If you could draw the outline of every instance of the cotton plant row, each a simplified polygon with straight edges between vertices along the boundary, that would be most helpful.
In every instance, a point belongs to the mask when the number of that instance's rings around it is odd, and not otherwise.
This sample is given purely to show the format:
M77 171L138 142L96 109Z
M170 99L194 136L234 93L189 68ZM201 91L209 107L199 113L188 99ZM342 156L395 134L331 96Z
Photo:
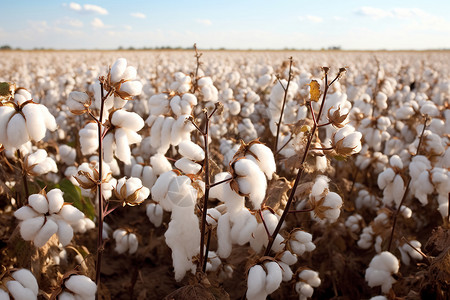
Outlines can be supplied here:
M21 160L28 176L44 176L55 181L66 176L107 215L121 205L135 206L144 203L149 221L157 228L169 220L164 239L171 250L176 281L181 280L204 266L207 273L222 272L224 280L233 276L227 269L227 258L241 247L248 247L259 259L249 268L247 294L248 299L263 299L289 281L302 299L309 298L324 279L316 264L306 265L302 257L313 257L318 251L310 225L286 220L287 211L306 216L323 229L329 224L343 224L357 239L356 246L373 255L382 255L385 262L374 256L373 263L366 262L366 279L368 286L382 286L382 292L388 295L395 281L387 275L398 272L398 258L406 265L422 259L420 242L412 237L405 241L401 236L407 234L399 224L393 237L392 222L395 216L399 222L417 222L415 207L419 204L437 208L444 219L448 213L449 159L448 142L449 128L448 89L445 77L426 67L422 72L398 72L398 65L387 57L382 65L369 60L356 60L330 84L320 71L310 67L315 61L308 57L298 65L285 64L277 70L253 58L247 59L250 63L237 68L229 67L206 60L196 77L187 75L193 70L181 59L176 63L165 60L164 67L158 66L156 78L145 68L134 69L123 59L119 59L107 70L108 61L94 67L76 66L53 83L46 85L44 78L51 82L52 73L42 69L35 87L32 78L26 79L38 92L56 122L43 123L26 110L46 113L43 105L19 88L0 108L4 108L4 139L0 140L10 158ZM54 221L57 225L46 231L37 226L36 233L25 237L39 246L55 233L64 247L71 241L69 227L76 231L93 227L82 214L71 223L55 211L37 212L33 200L25 206L35 212L20 222L43 218L48 229ZM139 237L133 229L112 224L115 233L101 231L105 239L110 237L117 253L134 255L139 247ZM292 188L298 175L300 187L293 187L292 199L273 209L265 204L273 180L278 180L278 174L286 175ZM346 199L334 182L333 168L357 168L353 194L356 199ZM205 119L202 109L214 110L220 100L222 112L210 115L207 139L203 140ZM223 156L223 162L216 158L217 169L207 175L205 168L212 155L207 146ZM8 125L12 120L27 129L27 137L16 137ZM53 138L61 141L56 152L37 148ZM210 231L218 248L202 249L202 238L206 239ZM346 200L355 201L356 213L342 213L341 207ZM205 232L201 227L205 200L207 204ZM78 149L63 143L75 139L79 145ZM58 103L58 93L68 101ZM367 65L378 71L375 75L368 70ZM387 272L384 276L372 275L378 272ZM363 175L370 174L371 184ZM18 158L16 149L22 149Z

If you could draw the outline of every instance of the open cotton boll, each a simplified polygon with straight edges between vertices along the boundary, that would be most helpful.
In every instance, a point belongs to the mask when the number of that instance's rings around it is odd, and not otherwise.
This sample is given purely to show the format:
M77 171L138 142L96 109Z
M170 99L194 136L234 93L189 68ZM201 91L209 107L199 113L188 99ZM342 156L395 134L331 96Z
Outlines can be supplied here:
M118 199L131 206L139 205L145 200L147 199L150 193L149 189L142 185L142 181L139 178L133 177L128 178L124 177L117 181L117 184L115 188L115 195Z
M163 210L161 206L161 205L155 203L151 203L149 204L148 204L146 209L146 213L150 221L155 227L159 227L162 223L163 217Z
M48 206L48 211L50 214L54 214L59 213L64 203L63 192L59 189L54 189L50 190L47 194Z
M182 175L184 176L177 176L171 180L169 186L167 194L168 198L174 206L185 207L189 207L194 206L197 199L197 191L191 184L191 180L189 177Z
M15 217L20 220L25 220L34 218L40 215L39 214L39 213L29 206L22 206L22 207L15 211L14 214Z
M26 126L26 123L24 117L20 114L15 114L10 120L7 126L7 138L8 144L5 144L12 147L17 148L24 144L25 143L30 140Z
M314 243L312 241L312 235L309 233L301 230L297 230L291 237L289 241L289 247L293 253L294 253L299 256L303 255L305 252L309 252L313 251L316 247Z
M7 106L0 106L0 144L7 145L9 144L7 134L7 125L11 118L15 113L15 109L13 107Z
M87 124L79 131L80 145L82 154L85 155L91 154L96 152L98 148L98 131L97 126L95 123L91 122Z
M249 153L245 156L249 159L253 160L265 174L268 180L272 180L272 176L276 171L276 166L274 156L271 150L266 145L259 143L253 143L249 149Z
M40 247L44 246L47 242L58 230L58 226L55 221L54 222L51 218L47 218L44 224L37 233L33 240L34 244L36 247Z
M37 292L36 294L30 289L25 287L20 283L17 281L8 281L7 283L6 281L6 286L9 292L15 300L26 300L37 299Z
M164 210L169 211L173 210L172 209L172 204L170 201L166 201L166 198L169 190L169 186L170 182L178 175L175 172L171 171L167 171L159 176L152 188L151 191L152 199L160 204Z
M40 194L33 194L29 196L28 201L29 205L36 211L39 213L44 214L46 214L48 211L49 210L47 198L44 195Z
M198 145L189 140L185 140L181 142L180 142L178 146L179 147L179 151L181 155L191 160L196 161L200 161L204 160L205 156L204 150Z
M66 165L70 165L74 164L76 157L76 150L73 148L67 145L59 145L59 153L61 162L65 163Z
M96 294L97 288L96 284L88 277L83 275L71 275L64 283L65 288L72 292L77 300L80 299L80 300L89 299L94 299Z
M328 189L328 182L331 180L327 177L322 175L318 175L320 176L317 176L311 191L311 196L314 197L320 197L325 190Z
M128 129L134 131L138 131L143 128L145 124L143 119L136 113L132 112L128 112L124 110L120 109L122 110L116 110L112 115L111 119L111 123L115 126L116 126Z
M157 153L150 158L150 163L154 171L156 176L158 176L162 174L171 170L172 170L172 166L170 162L168 160L163 154Z
M176 161L175 163L175 167L182 171L185 174L198 174L202 167L200 164L196 163L185 157L182 157L182 158Z
M110 72L111 78L111 82L118 82L121 80L124 73L127 67L127 60L124 58L120 58L116 60L112 66Z
M32 273L29 270L25 269L19 269L11 274L13 278L25 288L31 290L31 291L34 295L36 297L39 291L38 283L37 283L36 279Z
M388 293L391 288L393 284L396 280L390 275L398 272L399 268L399 263L396 257L391 253L387 251L384 251L374 257L370 263L369 267L366 271L365 278L368 283L369 287L381 286L383 293Z
M29 103L22 108L22 112L26 120L27 130L31 140L38 141L42 140L45 136L47 128L45 122L43 118L41 109L39 108L40 104Z
M265 175L257 165L252 161L248 159L238 159L233 165L234 171L238 176L236 180L239 186L239 192L243 194L247 194L255 209L258 209L264 199L266 193L267 183Z
M254 265L249 269L247 281L247 290L246 295L248 300L264 299L268 296L265 292L266 277L266 273L261 265Z

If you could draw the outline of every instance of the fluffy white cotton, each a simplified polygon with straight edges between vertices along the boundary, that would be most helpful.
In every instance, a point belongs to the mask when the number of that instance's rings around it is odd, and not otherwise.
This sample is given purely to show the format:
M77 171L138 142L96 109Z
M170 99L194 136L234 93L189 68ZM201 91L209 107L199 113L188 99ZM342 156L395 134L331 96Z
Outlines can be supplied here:
M97 289L96 285L90 278L83 275L71 275L64 283L65 288L74 295L74 299L79 300L77 299L83 300L94 299Z
M304 231L298 230L294 232L294 233L289 241L289 247L291 251L295 254L299 256L303 255L305 252L309 252L313 251L316 247L314 243L312 241L312 235L309 233Z
M247 286L248 286L246 295L249 300L265 299L268 295L274 292L280 286L282 279L282 272L280 266L275 262L272 261L264 263L264 268L260 265L255 265L249 269L248 275Z
M265 175L258 166L252 160L246 159L238 159L233 165L234 170L238 176L236 180L239 186L239 192L248 196L253 205L254 209L258 209L264 199L266 193L267 183Z
M159 227L162 223L163 217L163 211L162 207L158 204L154 203L149 203L151 204L148 204L146 209L146 213L150 221L155 227Z
M299 299L304 300L312 296L314 291L313 287L318 287L321 283L318 272L306 269L306 270L301 271L298 275L298 277L300 281L296 283L295 288L296 291L299 295Z
M204 160L205 156L205 154L202 148L198 145L189 140L185 140L185 141L180 142L178 146L179 147L179 151L181 155L193 161L198 162Z
M390 252L384 251L374 257L370 263L369 267L366 271L365 279L370 287L381 286L383 293L388 293L391 288L393 283L396 281L391 275L398 272L399 268L399 263L396 257Z
M113 237L115 240L116 244L115 251L119 253L120 254L127 252L130 254L132 254L136 252L138 247L138 243L137 236L133 233L127 231L123 229L118 229L113 232Z
M131 206L139 205L149 197L150 191L147 187L143 186L142 182L139 178L133 177L128 178L124 177L117 181L117 184L115 188L115 194L118 199Z
M249 152L246 155L246 157L256 163L259 167L265 174L268 180L272 180L272 176L276 171L276 166L274 156L270 148L263 144L259 143L255 143L249 148Z
M43 149L38 149L36 152L29 154L25 157L25 162L24 166L28 173L32 175L37 176L45 174L51 172L55 173L58 171L56 163L52 158L47 156L47 152Z

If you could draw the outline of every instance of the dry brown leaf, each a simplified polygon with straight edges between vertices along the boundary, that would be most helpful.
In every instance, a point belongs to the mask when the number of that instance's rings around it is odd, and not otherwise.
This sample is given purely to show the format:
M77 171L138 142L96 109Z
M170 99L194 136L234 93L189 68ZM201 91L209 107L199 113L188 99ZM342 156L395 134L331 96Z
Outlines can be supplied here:
M273 179L269 183L267 190L267 197L265 201L265 204L270 207L276 212L280 207L284 207L287 201L288 197L288 191L291 189L292 185L286 178L280 177L276 174L274 174Z
M316 80L312 80L310 84L309 83L310 89L310 97L311 101L318 102L320 97L321 92L320 91L320 85Z

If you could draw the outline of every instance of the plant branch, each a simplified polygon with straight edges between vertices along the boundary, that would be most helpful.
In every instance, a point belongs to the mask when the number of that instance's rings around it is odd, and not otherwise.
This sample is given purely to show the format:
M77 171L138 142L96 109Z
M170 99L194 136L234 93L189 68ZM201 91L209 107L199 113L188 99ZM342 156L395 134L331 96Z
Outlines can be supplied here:
M300 167L297 173L294 184L292 188L287 202L285 208L275 229L270 238L264 254L264 256L269 256L270 252L276 237L281 229L282 226L289 212L290 207L293 203L295 192L303 176L304 168L304 164L306 160L308 154L317 128L317 123L314 123L312 130L307 142L303 156L301 160ZM341 75L341 72L339 72L335 79L328 85L328 81L327 72L325 72L325 88L322 101L317 118L320 119L323 109L325 102L328 89Z
M281 85L284 90L284 96L279 120L277 124L277 131L276 135L275 144L273 152L277 152L279 135L283 117L288 92L290 83L292 78L292 69L293 59L291 56L289 59L290 62L289 67L288 81L285 89L281 82L279 79L279 84Z
M314 210L314 208L307 208L309 209L295 210L291 210L287 213L301 213L310 212Z
M211 188L218 185L231 181L233 178L231 177L226 179L225 179L215 183L209 185L209 188Z
M271 236L271 235L268 229L267 225L265 221L261 210L258 210L258 213L260 217L264 227L267 234L267 237L270 238Z
M394 214L391 234L389 240L387 251L389 251L390 252L392 244L394 234L397 222L397 218L400 212L400 210L403 204L406 199L411 181L411 177L409 177L409 178L406 185L405 190L400 203L399 204L397 209ZM422 144L424 133L426 128L427 120L428 122L428 117L426 117L424 122L422 131L420 136L418 145L415 156L419 154L420 148Z

